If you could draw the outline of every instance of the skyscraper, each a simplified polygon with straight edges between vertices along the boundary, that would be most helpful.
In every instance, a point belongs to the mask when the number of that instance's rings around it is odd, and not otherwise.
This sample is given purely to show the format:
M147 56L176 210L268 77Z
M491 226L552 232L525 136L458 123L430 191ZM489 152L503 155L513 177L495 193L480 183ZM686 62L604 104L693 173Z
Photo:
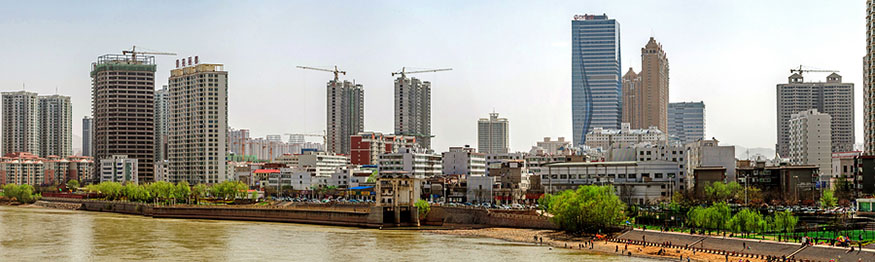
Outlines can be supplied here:
M826 77L826 82L804 82L801 74L795 73L788 77L788 84L777 84L777 139L776 152L785 158L790 153L789 146L789 122L793 114L812 109L816 109L820 112L828 114L831 118L832 135L831 139L832 145L832 152L843 152L852 151L855 142L854 125L854 100L853 83L843 83L840 75L833 73Z
M135 56L129 55L108 54L98 57L96 62L92 63L92 114L94 123L93 138L95 162L110 158L115 155L124 155L137 160L139 182L149 182L154 181L155 134L154 117L154 100L155 82L154 77L156 66L154 56L140 55Z
M154 160L159 161L167 160L168 158L167 149L168 151L169 117L170 113L169 109L170 101L170 93L167 85L163 85L162 89L155 90L155 135L156 139L155 148L156 155Z
M431 149L431 142L430 104L431 100L430 93L430 89L431 83L427 81L423 82L416 78L407 78L403 73L400 77L395 79L394 83L395 89L395 97L394 104L395 112L394 131L396 135L415 136L417 142L421 148L427 149Z
M572 21L572 110L573 140L576 145L581 145L585 143L585 135L595 127L614 129L619 129L622 116L621 83L620 27L618 22L604 15L575 15Z
M864 68L863 72L864 78L863 89L864 103L864 146L865 154L870 155L875 154L875 45L875 17L875 1L871 0L866 0L866 54L863 58L864 62Z
M227 172L226 163L228 120L228 72L224 71L223 64L199 64L196 58L194 64L189 61L188 65L171 70L171 75L169 79L169 134L168 149L170 182L186 181L191 184L202 183L217 183L225 181Z
M54 95L39 96L39 144L40 146L39 155L45 157L52 155L63 157L67 157L72 155L72 108L70 96Z
M703 102L679 102L677 103L669 103L668 108L668 129L669 139L679 141L683 144L685 144L705 138L705 106Z
M489 114L489 118L482 118L478 120L478 150L480 153L491 154L501 154L508 153L509 139L509 124L507 118L500 118L498 113L493 112Z
M327 141L326 150L333 153L350 155L350 137L357 134L363 130L364 114L364 93L362 85L346 81L331 80L327 84L327 100L326 119Z
M660 44L652 37L641 51L642 72L637 75L631 68L623 77L623 122L628 122L633 129L644 129L654 126L665 132L668 128L667 112L669 96L669 66L667 57Z
M91 117L85 116L82 120L82 156L93 156L92 148L93 136L93 122Z
M638 74L630 67L628 71L622 76L622 106L622 123L631 123L638 119L644 118L640 115L643 111L637 107L641 105L638 102L639 89L641 89L642 81L641 75Z
M39 155L39 101L37 93L22 91L15 92L2 92L2 151L3 155L18 152L27 152L35 155Z

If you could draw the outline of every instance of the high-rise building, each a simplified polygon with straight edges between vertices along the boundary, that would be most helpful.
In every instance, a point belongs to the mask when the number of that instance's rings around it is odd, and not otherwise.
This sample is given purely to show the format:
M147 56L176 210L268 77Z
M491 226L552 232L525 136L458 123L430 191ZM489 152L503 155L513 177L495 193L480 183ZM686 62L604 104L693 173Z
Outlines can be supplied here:
M415 136L418 144L424 149L430 149L431 133L430 108L431 96L430 98L431 83L427 81L421 81L415 77L407 78L403 73L400 77L395 79L394 83L395 89L395 101L394 99L395 116L394 123L395 135Z
M777 142L776 149L778 154L785 157L789 154L789 122L793 114L812 109L828 114L831 118L832 136L832 152L842 152L853 151L855 141L854 126L854 83L843 83L840 75L833 73L826 77L826 82L804 82L801 74L795 73L788 77L788 84L777 84Z
M168 148L169 122L170 113L169 109L170 103L170 93L167 85L163 85L162 89L155 90L155 134L156 140L155 145L156 161L168 160L168 156L167 152Z
M830 115L818 112L817 109L812 109L793 114L789 122L789 154L790 164L797 165L817 165L820 173L821 181L827 183L831 180L832 148L831 138Z
M327 105L326 116L327 124L326 128L327 132L326 137L327 143L326 147L327 151L340 154L350 154L350 136L355 135L362 131L364 127L364 93L362 84L357 84L347 81L341 81L332 80L327 83Z
M92 114L94 123L93 138L95 162L110 158L115 155L124 155L137 160L138 182L149 182L154 181L155 136L154 101L155 81L154 77L156 66L154 56L140 55L135 56L129 55L108 54L98 57L96 62L92 63Z
M93 156L92 148L93 136L93 120L90 116L85 116L82 120L82 156Z
M871 155L875 154L875 1L871 0L866 0L866 54L863 58L864 62L864 71L863 69L864 81L863 83L864 87L863 93L864 103L864 154Z
M211 184L225 181L227 172L226 163L228 120L228 72L224 71L223 64L199 64L195 58L195 63L171 70L171 75L169 79L170 107L168 149L170 182L186 181L192 184L202 183Z
M39 156L39 133L40 129L39 120L39 101L37 93L22 91L16 92L2 92L2 154L5 155L20 152L27 152Z
M647 44L641 50L642 70L640 74L635 74L631 68L623 77L623 122L629 122L632 128L641 129L654 126L663 131L667 131L668 122L667 117L669 95L669 67L668 60L662 46L652 36Z
M482 118L478 120L478 152L486 154L497 154L508 153L509 141L509 124L507 118L500 118L498 113L492 112L489 118Z
M642 77L630 67L628 71L622 77L622 121L624 123L631 123L637 119L643 119L641 115L643 112L639 107L641 104L638 97L642 84Z
M70 96L54 95L47 96L39 96L39 138L39 144L40 146L39 155L45 157L52 155L63 157L67 157L72 155L72 108Z
M700 139L704 139L705 135L705 106L703 102L679 102L675 103L669 103L668 108L668 128L669 140L673 140L680 141L683 145Z
M604 15L575 15L572 21L572 110L573 141L577 146L585 143L587 133L595 127L619 130L622 116L620 32L619 22Z

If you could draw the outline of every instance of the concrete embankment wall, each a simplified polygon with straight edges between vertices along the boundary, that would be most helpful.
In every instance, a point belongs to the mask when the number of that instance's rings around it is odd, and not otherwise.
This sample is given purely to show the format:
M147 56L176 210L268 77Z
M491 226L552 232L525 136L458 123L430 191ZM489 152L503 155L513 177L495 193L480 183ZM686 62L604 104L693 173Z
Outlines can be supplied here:
M459 225L485 227L501 227L520 228L543 229L559 229L547 217L535 215L530 213L520 212L512 212L490 211L485 209L460 207L448 207L434 206L426 217L425 221L427 225Z

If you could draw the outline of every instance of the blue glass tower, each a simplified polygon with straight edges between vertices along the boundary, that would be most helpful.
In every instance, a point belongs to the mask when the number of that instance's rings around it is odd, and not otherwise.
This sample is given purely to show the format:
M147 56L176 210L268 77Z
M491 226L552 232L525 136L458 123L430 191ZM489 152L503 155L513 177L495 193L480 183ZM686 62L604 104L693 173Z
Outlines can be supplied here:
M585 135L595 127L619 129L622 115L620 35L619 23L615 19L610 19L605 15L576 15L572 21L572 107L573 141L577 145L585 144Z

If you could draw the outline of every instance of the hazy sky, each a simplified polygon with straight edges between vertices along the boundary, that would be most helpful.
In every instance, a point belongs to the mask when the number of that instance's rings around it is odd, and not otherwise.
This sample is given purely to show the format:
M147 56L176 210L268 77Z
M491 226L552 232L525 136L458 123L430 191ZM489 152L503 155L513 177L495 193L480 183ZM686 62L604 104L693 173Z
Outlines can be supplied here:
M416 75L432 83L432 117L433 147L438 151L466 143L476 147L476 121L493 110L510 119L512 151L526 151L545 136L571 139L570 22L574 14L606 14L620 22L624 73L630 66L640 71L640 49L652 35L662 43L670 62L670 101L704 101L706 105L706 135L726 143L752 147L775 147L775 84L786 82L790 68L801 64L816 68L840 70L845 82L856 83L856 140L862 143L862 57L865 52L865 1L758 1L749 1L395 1L167 1L8 1L0 11L0 85L4 91L25 89L43 94L57 93L73 96L74 134L81 135L81 117L90 114L90 65L100 54L117 53L134 45L152 50L175 52L181 57L198 55L203 63L223 63L229 72L229 125L235 128L249 128L255 136L288 133L321 133L325 126L325 83L332 78L331 73L296 69L297 65L329 67L335 65L348 72L345 78L365 85L365 129L393 133L393 78L389 75L403 66L423 68L453 67L453 71ZM158 56L157 86L165 84L177 56ZM806 79L824 81L826 73L809 73Z

